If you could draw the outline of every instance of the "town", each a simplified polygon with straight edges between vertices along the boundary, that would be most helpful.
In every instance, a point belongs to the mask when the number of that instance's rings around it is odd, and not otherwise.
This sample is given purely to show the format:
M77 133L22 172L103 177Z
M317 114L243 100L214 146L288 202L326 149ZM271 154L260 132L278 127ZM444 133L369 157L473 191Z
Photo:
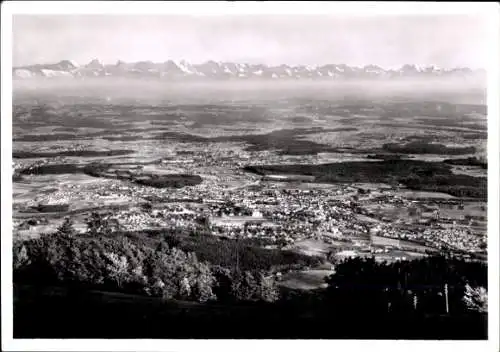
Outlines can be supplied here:
M314 183L312 178L287 175L261 176L246 172L241 168L253 159L257 164L290 163L290 157L281 157L265 152L250 152L235 148L202 148L196 144L188 150L174 152L171 157L154 160L144 165L121 163L113 167L119 175L122 170L140 175L146 170L167 175L180 167L184 172L201 175L203 180L200 184L178 188L156 188L112 178L96 178L80 174L72 176L83 178L85 182L63 182L54 192L42 193L27 202L16 202L15 233L19 236L31 236L57 227L66 213L40 212L33 211L38 205L64 204L69 205L67 213L77 220L75 226L81 231L86 231L84 214L96 209L113 209L109 216L120 228L135 231L150 229L174 228L197 232L206 236L218 236L233 239L243 238L260 240L268 248L290 249L331 258L374 256L377 260L388 261L419 257L438 252L446 251L470 258L484 258L486 254L485 202L474 201L416 192L410 192L401 185L373 184L330 184ZM64 165L72 162L71 158L47 159L33 163L16 162L13 170L35 170L48 165ZM300 157L302 163L311 162L315 157ZM25 178L43 177L28 173ZM470 215L469 209L476 209L477 215Z

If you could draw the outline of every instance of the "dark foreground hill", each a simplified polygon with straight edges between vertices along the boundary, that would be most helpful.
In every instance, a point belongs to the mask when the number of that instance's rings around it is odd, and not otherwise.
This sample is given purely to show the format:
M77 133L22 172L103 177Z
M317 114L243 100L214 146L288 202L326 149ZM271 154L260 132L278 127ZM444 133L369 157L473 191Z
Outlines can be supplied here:
M14 308L14 338L158 338L167 339L208 338L255 339L259 338L286 339L443 339L474 340L487 338L487 316L483 314L439 315L420 315L416 314L394 315L381 314L368 317L355 314L335 314L325 311L320 315L312 308L308 311L297 312L287 304L277 305L261 303L250 303L234 305L204 304L181 301L166 302L160 299L134 295L93 291L84 291L50 288L43 290L33 290L27 286L16 286Z

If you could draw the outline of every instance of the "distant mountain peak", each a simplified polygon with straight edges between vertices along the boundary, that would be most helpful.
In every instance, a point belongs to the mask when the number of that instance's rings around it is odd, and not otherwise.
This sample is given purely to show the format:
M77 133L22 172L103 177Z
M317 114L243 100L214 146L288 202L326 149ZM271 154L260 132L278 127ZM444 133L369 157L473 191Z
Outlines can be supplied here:
M104 68L104 66L102 62L98 59L92 59L86 66L86 68L93 69L100 69Z
M62 60L55 64L39 64L13 68L13 78L18 79L24 79L40 77L59 77L72 78L95 77L122 77L178 79L270 79L313 79L328 80L351 79L385 79L411 77L435 77L452 76L465 77L476 74L484 75L484 70L473 70L469 68L459 67L448 69L441 68L434 64L425 66L410 64L405 64L397 69L386 69L374 64L368 64L361 67L344 64L306 65L272 65L226 62L210 60L200 64L193 64L183 59L179 60L169 60L159 63L148 60L130 63L119 60L114 64L106 65L96 58L82 67L72 60Z
M76 61L72 60L61 60L59 63L59 65L65 66L69 68L78 68L79 66L79 65Z

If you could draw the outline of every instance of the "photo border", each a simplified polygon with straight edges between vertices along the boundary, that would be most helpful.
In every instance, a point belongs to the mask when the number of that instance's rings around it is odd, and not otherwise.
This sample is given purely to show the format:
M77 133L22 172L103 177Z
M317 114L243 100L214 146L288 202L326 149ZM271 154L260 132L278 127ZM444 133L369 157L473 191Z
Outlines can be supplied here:
M1 84L2 104L1 127L1 154L2 268L2 349L6 351L161 351L239 350L272 349L292 351L318 348L323 349L360 349L387 351L420 351L435 348L441 351L498 351L499 273L499 155L499 69L499 7L497 3L462 2L306 2L233 2L213 1L185 2L119 1L9 1L2 3L1 20L2 80ZM463 14L484 16L490 27L490 51L477 55L486 55L491 59L487 68L488 140L488 285L489 300L488 341L453 341L323 340L110 340L87 339L69 340L57 339L12 339L12 332L12 138L12 18L13 14L123 14L178 14L200 16L267 14L301 15L316 14L333 14L341 16L369 16L415 14L428 15L442 15Z

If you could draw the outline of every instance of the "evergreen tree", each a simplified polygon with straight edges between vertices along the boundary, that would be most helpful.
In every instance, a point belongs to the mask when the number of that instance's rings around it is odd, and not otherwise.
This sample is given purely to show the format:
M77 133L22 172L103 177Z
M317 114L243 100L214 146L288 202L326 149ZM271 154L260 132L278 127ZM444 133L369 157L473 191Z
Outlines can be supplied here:
M259 275L260 283L259 281L260 289L260 300L268 302L276 302L279 298L279 290L277 286L273 275L265 275L262 271Z
M71 236L76 234L76 232L73 226L73 222L70 217L66 217L63 222L58 228L57 233L59 234Z
M24 243L20 241L16 241L13 245L13 264L14 270L18 270L26 267L29 265L29 261L28 252Z
M252 301L257 299L259 289L258 287L258 283L253 274L249 270L244 272L235 274L235 279L232 284L232 294L237 300L246 301Z

